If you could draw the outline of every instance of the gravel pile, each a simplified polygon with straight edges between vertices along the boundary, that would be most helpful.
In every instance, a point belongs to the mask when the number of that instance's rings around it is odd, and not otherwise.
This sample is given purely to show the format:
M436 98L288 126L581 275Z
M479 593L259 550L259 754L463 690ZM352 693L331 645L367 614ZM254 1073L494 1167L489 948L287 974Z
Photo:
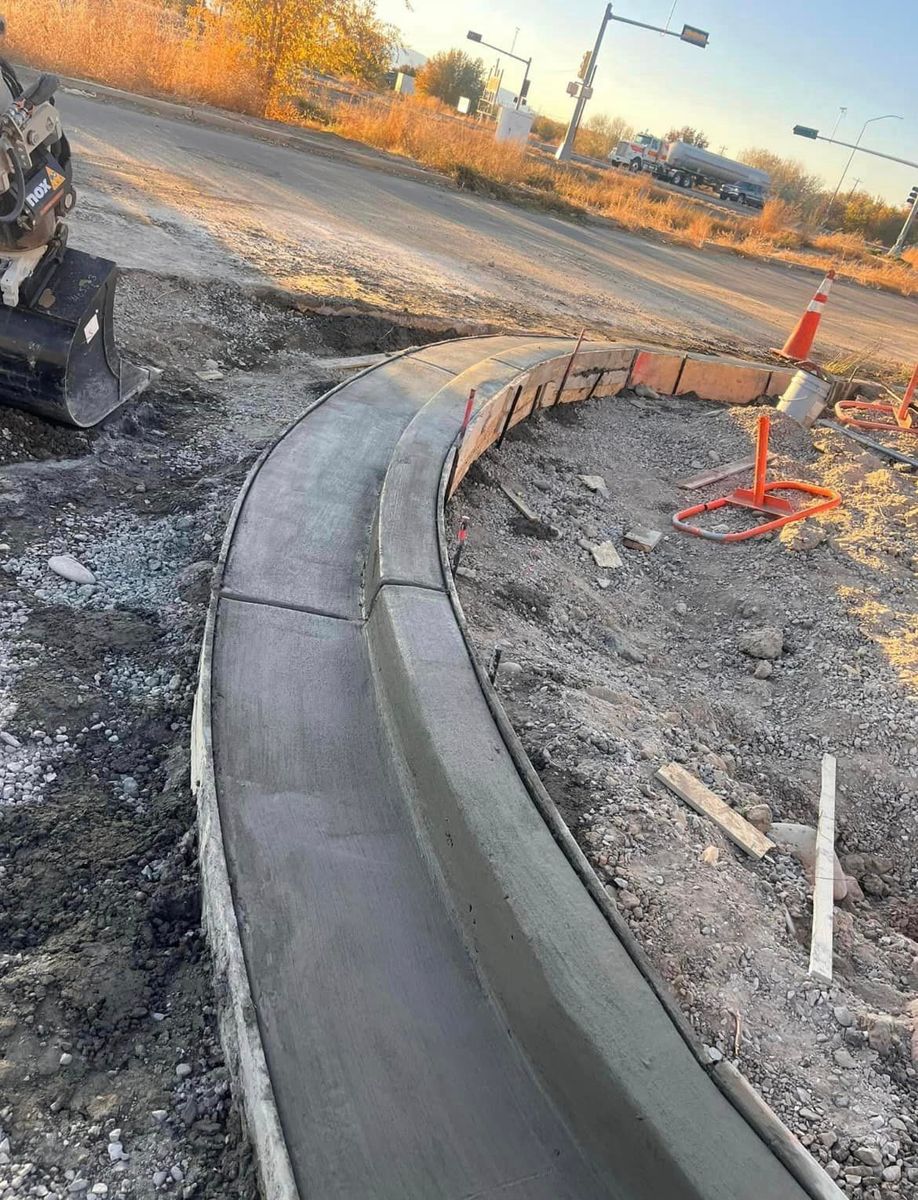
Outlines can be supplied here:
M459 589L480 657L503 649L497 687L534 764L596 870L714 1057L732 1057L848 1194L873 1199L918 1195L918 923L917 912L918 746L904 731L915 726L918 667L914 480L827 431L811 437L775 419L773 477L803 478L840 489L844 507L766 538L724 547L675 533L669 523L673 511L729 491L742 478L689 494L674 485L685 476L750 454L757 409L724 409L684 399L629 394L528 421L473 469L450 514L470 519ZM772 851L760 863L749 858L654 779L664 763L678 762L784 846L815 826L821 755L827 750L839 756L835 983L822 989L807 978L811 885L806 850ZM664 533L651 553L626 548L625 535L636 525ZM499 481L521 495L543 520L538 529L520 516L495 485ZM610 541L621 565L599 568L593 548Z

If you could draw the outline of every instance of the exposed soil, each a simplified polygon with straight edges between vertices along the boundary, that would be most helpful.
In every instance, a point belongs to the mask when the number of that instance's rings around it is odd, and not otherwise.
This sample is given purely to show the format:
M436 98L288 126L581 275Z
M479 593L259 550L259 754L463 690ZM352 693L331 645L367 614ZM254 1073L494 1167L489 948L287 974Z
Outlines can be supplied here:
M237 489L260 449L344 372L322 360L424 342L451 333L449 324L409 327L384 314L349 318L303 313L280 294L257 296L225 284L194 284L133 271L120 285L118 335L123 348L165 372L149 392L98 430L83 434L0 408L0 1053L0 1197L96 1195L254 1198L258 1188L218 1042L207 949L202 936L193 802L188 783L189 725L200 640L217 547ZM95 573L95 584L68 583L47 568L53 554L70 554Z
M843 507L764 538L726 546L679 534L669 525L672 513L749 480L749 474L694 493L674 485L701 469L750 455L758 412L676 398L626 395L547 413L522 424L474 467L450 513L469 517L469 535L459 579L463 605L482 661L503 648L497 687L527 751L586 854L713 1055L732 1057L833 1177L852 1197L918 1197L918 1034L918 748L913 737L918 689L918 512L914 478L827 430L807 435L775 415L773 477L800 478L839 489ZM788 823L816 826L821 755L838 757L838 851L844 897L835 908L835 983L823 988L807 977L812 887L798 858L775 849L756 862L654 779L657 768L675 761L783 841ZM622 535L636 524L665 534L651 553L625 548ZM546 524L525 521L496 486L498 480L522 496ZM589 548L609 540L622 558L620 568L599 569ZM748 511L703 518L726 529L751 520ZM608 490L590 491L581 476L603 476ZM561 532L556 539L537 537L549 524Z

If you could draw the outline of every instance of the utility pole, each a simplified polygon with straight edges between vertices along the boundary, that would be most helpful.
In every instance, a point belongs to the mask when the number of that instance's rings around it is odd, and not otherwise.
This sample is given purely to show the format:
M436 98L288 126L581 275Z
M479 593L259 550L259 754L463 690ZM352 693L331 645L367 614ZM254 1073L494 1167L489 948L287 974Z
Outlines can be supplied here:
M912 188L908 198L910 206L908 215L896 241L887 253L889 257L896 259L900 258L909 233L918 213L918 186Z
M557 149L555 157L559 161L566 161L570 159L574 143L586 103L592 94L592 84L596 69L599 53L607 26L612 17L612 4L607 3L597 36L574 108L564 139Z
M599 54L608 22L614 21L678 38L690 44L705 48L709 37L708 33L693 26L683 25L681 32L614 15L611 3L607 3L595 44L579 86L575 83L568 86L571 95L576 95L575 107L563 141L554 155L558 161L565 161L570 159L578 130L586 103L591 98Z

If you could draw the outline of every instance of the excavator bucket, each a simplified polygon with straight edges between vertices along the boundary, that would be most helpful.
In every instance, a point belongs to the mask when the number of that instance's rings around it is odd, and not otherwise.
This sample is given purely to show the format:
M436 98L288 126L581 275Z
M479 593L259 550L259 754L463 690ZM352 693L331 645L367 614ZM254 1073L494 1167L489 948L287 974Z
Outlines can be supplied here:
M117 268L113 262L68 248L45 286L30 303L23 301L15 308L0 306L0 402L84 429L93 426L145 388L150 380L150 371L121 360L113 340L113 310Z

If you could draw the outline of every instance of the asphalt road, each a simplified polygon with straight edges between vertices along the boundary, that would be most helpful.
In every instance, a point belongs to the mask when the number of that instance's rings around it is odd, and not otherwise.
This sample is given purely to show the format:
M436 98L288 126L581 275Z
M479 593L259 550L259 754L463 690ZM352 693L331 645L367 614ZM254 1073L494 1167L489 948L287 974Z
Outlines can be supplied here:
M619 232L602 223L581 226L458 191L322 155L270 145L248 137L67 92L60 100L76 154L76 180L81 196L71 232L74 244L114 257L124 266L192 276L233 278L250 285L270 283L333 302L365 302L417 314L445 315L453 319L570 331L582 325L657 341L706 343L725 348L763 348L780 343L812 295L819 278L806 270L753 262L719 251L697 251ZM837 284L824 319L819 348L867 351L879 358L918 360L917 302L850 284Z

